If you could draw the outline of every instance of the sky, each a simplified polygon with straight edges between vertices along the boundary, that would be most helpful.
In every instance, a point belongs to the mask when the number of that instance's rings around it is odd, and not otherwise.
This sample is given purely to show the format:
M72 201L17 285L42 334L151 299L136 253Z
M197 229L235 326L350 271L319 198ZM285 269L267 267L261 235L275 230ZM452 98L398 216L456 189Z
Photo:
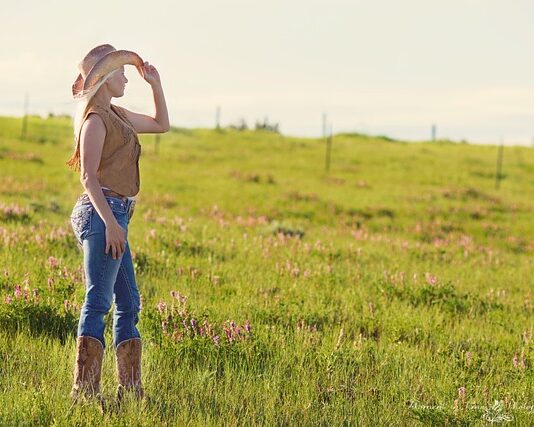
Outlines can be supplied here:
M437 137L481 143L534 144L534 2L525 0L331 0L325 1L305 0L117 1L22 1L2 3L0 34L0 115L23 116L25 93L29 94L29 112L35 114L73 114L75 109L71 86L79 72L77 65L89 50L98 44L110 43L117 49L133 50L160 72L172 126L214 127L217 106L221 107L221 126L236 123L242 118L252 127L257 119L279 124L282 134L303 136L322 136L324 113L333 132L359 132L409 140L430 140L432 124L436 125ZM124 97L111 101L139 113L155 114L151 89L132 65L125 68L128 81Z

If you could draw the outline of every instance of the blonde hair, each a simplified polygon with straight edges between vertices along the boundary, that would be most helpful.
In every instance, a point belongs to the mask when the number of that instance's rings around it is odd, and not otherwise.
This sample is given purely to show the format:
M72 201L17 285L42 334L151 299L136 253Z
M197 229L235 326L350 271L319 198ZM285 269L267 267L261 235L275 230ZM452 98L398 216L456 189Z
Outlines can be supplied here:
M76 171L80 171L81 167L79 136L83 122L89 103L100 88L110 77L118 71L118 68L105 75L95 86L83 93L76 106L76 110L73 119L74 145L74 152L66 163L68 167Z

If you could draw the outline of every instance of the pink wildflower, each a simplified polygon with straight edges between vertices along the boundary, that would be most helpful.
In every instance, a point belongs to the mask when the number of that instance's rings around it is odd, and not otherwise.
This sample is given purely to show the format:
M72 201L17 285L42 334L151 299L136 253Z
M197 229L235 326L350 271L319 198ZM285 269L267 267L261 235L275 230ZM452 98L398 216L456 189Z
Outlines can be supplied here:
M51 268L56 268L59 264L59 263L56 257L50 256L48 259L48 263Z
M425 275L426 280L429 285L434 286L437 282L437 277L427 272Z
M518 353L514 353L513 362L514 367L518 368L523 369L525 368L524 351L523 349L520 356L520 359L517 354Z
M161 301L156 305L157 310L161 313L163 313L166 309L167 306L165 302Z

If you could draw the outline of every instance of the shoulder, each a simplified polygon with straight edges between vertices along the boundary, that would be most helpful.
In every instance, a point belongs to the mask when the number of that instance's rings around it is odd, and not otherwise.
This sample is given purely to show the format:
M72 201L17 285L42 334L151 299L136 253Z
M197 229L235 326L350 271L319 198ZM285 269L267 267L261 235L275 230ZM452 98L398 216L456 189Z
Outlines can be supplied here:
M129 115L133 113L132 112L125 108L114 104L111 104L112 108L122 117L128 119Z
M106 122L103 117L102 113L95 111L87 111L86 119L82 127L82 133L89 134L87 133L98 135L105 135L107 132L107 127Z
M114 111L116 111L118 115L122 118L133 128L134 128L134 124L133 123L134 118L133 115L136 114L123 107L113 104L111 104L112 107Z
M111 108L115 110L118 114L124 117L126 117L128 112L129 112L126 108L113 104L111 104Z

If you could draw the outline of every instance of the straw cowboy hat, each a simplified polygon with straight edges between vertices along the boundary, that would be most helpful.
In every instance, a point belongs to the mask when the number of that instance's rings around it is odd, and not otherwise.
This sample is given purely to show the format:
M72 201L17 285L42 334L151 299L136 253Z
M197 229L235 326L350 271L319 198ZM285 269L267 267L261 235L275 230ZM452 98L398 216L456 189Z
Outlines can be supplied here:
M137 66L143 66L143 61L138 54L125 50L117 50L112 46L108 44L103 44L92 49L77 66L81 72L76 79L72 87L72 91L74 99L80 98L97 83L104 76L114 70L124 65L129 64Z

